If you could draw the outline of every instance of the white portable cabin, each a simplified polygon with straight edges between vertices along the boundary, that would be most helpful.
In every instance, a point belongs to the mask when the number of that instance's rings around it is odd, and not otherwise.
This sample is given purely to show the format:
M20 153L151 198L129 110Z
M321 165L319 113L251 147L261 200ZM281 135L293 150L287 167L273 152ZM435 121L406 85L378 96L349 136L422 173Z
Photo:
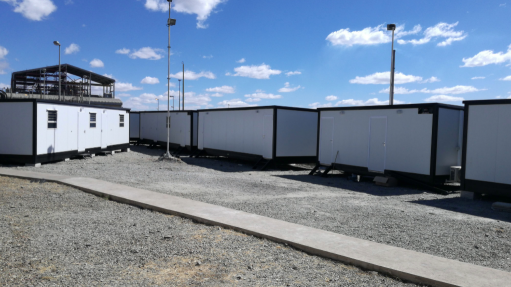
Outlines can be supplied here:
M492 100L464 101L465 107L465 130L463 142L464 146L462 169L461 174L461 185L463 190L479 193L506 196L511 198L511 100L505 99L500 100Z
M93 154L102 151L111 151L129 148L129 109L109 107L100 107L45 100L31 99L13 99L11 100L0 100L0 162L11 162L29 164L37 164L65 159L84 153Z
M317 136L318 140L318 165L326 166L347 172L361 174L391 174L415 181L419 181L430 184L443 184L450 174L450 167L460 165L463 127L463 107L436 103L354 107L319 108L320 130Z
M246 159L262 158L283 163L314 163L317 159L316 139L318 126L317 110L277 106L262 106L257 107L199 110L199 136L198 149L208 154Z
M129 116L130 120L130 125L129 134L130 140L139 140L140 138L140 113L138 112L130 112Z
M191 111L186 110L182 111L170 111L170 119L169 140L171 148L185 148L189 150L195 150L197 146L198 119L198 115L197 111ZM147 143L156 143L163 146L166 146L167 140L167 132L166 123L167 111L145 111L140 113L140 141Z

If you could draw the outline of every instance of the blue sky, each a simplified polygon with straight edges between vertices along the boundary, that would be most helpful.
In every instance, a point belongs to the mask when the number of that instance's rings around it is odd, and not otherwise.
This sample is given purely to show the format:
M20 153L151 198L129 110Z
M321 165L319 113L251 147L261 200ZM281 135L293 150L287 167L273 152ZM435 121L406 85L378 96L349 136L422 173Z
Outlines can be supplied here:
M460 105L462 100L505 98L511 97L511 4L508 0L470 1L455 0L337 1L265 0L257 1L235 0L173 0L171 15L178 21L171 31L171 95L175 95L175 105L177 110L177 76L181 77L181 62L185 63L185 104L187 109L265 105L308 107L387 104L388 96L391 44L391 34L386 29L386 24L395 23L398 27L395 40L396 58L396 85L395 98L397 103L443 102ZM126 106L138 110L153 110L157 108L156 98L160 99L161 108L166 108L167 40L168 1L159 0L89 1L81 0L0 0L0 87L10 84L10 74L14 71L58 64L58 48L51 43L57 39L62 45L62 63L68 63L117 79L116 93Z

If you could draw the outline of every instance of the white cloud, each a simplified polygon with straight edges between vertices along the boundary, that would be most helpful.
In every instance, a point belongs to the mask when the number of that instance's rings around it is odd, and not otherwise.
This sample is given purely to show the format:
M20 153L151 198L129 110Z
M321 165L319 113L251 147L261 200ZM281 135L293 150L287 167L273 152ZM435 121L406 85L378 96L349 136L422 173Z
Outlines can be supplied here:
M143 88L134 86L130 83L115 82L115 91L118 92L124 92L136 90L143 90L141 89Z
M298 75L303 74L299 71L291 71L286 73L285 72L286 76Z
M146 76L145 78L141 80L141 83L144 84L156 84L160 83L158 78L154 77Z
M361 106L382 105L388 105L389 101L388 100L382 101L377 98L373 98L365 101L363 100L348 99L339 101L334 105L339 106ZM403 103L405 102L394 99L394 104L405 104Z
M131 97L131 94L123 93L116 93L116 95L114 96L119 97Z
M235 93L235 91L234 87L223 85L225 86L210 88L206 89L207 92L213 92L217 93L230 94Z
M432 77L428 79L426 79L422 81L419 82L421 83L431 83L438 82L441 80L439 79L438 78L433 76L434 77Z
M148 47L144 47L138 50L135 50L128 56L133 59L139 58L141 59L158 60L164 57L164 52L166 52L162 49Z
M253 99L279 99L283 97L280 95L275 95L270 93L268 94L261 90L257 90L256 93L250 94L246 94L245 97ZM251 100L254 101L260 101L258 100Z
M172 7L173 11L188 14L193 14L197 15L197 28L207 28L207 25L204 23L216 7L218 4L228 1L226 0L174 0ZM168 12L168 2L164 0L146 0L145 6L148 10L157 11Z
M9 88L9 86L7 84L1 83L0 84L0 89Z
M426 102L460 102L464 101L464 98L462 97L457 97L445 95L434 95L436 96L432 96L424 100Z
M352 31L348 28L339 30L331 33L327 36L326 40L331 42L335 46L339 45L340 46L367 45L373 45L392 42L392 38L391 33L387 31L385 26L383 24L373 28L371 26L359 31ZM404 36L419 33L421 30L421 25L416 25L411 31L404 31L404 25L401 25L396 28L395 33L395 38L397 39Z
M249 104L245 102L240 99L232 99L230 100L225 100L218 103L218 106L221 107L232 107L230 108L239 107L245 107L252 106L256 106L258 105Z
M9 69L9 65L8 63L4 61L0 61L0 74L6 74L6 70Z
M499 4L499 7L506 7L506 3L501 3L503 4Z
M358 76L354 79L351 79L349 82L353 84L390 84L390 72L379 72L363 77ZM401 84L422 81L422 77L410 75L406 75L402 73L395 73L394 78L394 84Z
M505 81L511 81L511 75L500 79L498 80Z
M36 21L40 21L55 11L57 8L51 0L22 0L20 3L16 0L0 0L1 1L6 2L10 4L15 7L13 12L21 13L25 18Z
M395 87L394 94L409 94L418 93L441 94L460 94L474 92L483 91L486 89L478 89L472 86L457 85L453 87L446 87L434 89L432 90L424 88L419 90L417 89L409 90L405 88L401 87ZM385 88L387 89L380 90L379 93L389 93L389 88Z
M261 98L247 98L246 101L249 102L257 102L261 101Z
M90 62L90 66L94 68L100 68L104 67L104 63L99 59L94 59Z
M212 72L208 71L207 72L201 71L200 73L196 73L192 71L187 71L189 70L185 71L184 76L185 80L196 80L202 77L210 79L215 79L216 77ZM171 74L170 77L172 78L177 79L181 79L184 77L183 76L182 72L178 72L174 74Z
M338 99L338 97L333 95L329 95L331 96L327 96L325 99L328 101L334 101Z
M506 53L502 52L494 53L493 50L488 50L482 51L470 58L463 58L464 65L460 67L473 67L484 66L492 64L498 64L503 63L507 61L511 62L511 45L509 45Z
M3 59L9 52L5 47L0 46L0 59Z
M418 40L414 39L410 40L403 40L401 39L397 41L400 44L405 44L410 43L414 45L419 45L429 43L432 39L441 38L448 38L443 41L437 44L437 46L449 46L452 42L457 41L463 40L468 35L463 31L455 31L454 28L460 23L458 22L452 24L444 23L439 23L432 27L428 27L424 32L424 37Z
M114 74L105 74L107 73L103 74L103 76L108 77L112 79L115 79L113 75Z
M185 92L185 109L187 105L188 106L198 106L200 107L209 106L211 99L209 95L205 94L197 94L193 92Z
M331 107L333 106L332 103L321 104L320 102L314 102L316 103L309 104L309 107L316 109L317 108L327 107Z
M476 76L478 77L473 77L470 79L474 80L485 79L485 77L483 76Z
M214 57L211 55L207 56L205 55L201 57L205 59L210 59Z
M210 96L214 97L223 97L223 94L219 93L215 93Z
M245 58L243 58L237 61L235 62L240 63L244 63L246 61Z
M116 50L116 52L114 53L121 54L128 54L130 53L130 49L124 48L120 49Z
M145 110L149 109L149 106L145 105L147 104L153 104L158 103L156 99L160 99L160 103L165 98L161 95L157 96L154 94L146 93L144 93L137 97L132 97L127 100L123 102L123 107L130 108L134 110Z
M264 64L262 64L258 66L253 65L251 66L241 66L234 69L234 71L237 73L231 76L237 76L253 78L258 79L269 79L271 75L276 75L281 74L281 70L272 70L270 66L263 63ZM229 73L225 74L228 75L232 75Z
M70 47L65 48L65 54L71 54L76 53L80 51L80 47L77 44L73 43L69 46Z
M301 86L300 85L296 87L292 88L291 86L290 88L290 83L288 82L286 82L284 87L279 89L278 92L284 93L287 92L293 92L301 88Z

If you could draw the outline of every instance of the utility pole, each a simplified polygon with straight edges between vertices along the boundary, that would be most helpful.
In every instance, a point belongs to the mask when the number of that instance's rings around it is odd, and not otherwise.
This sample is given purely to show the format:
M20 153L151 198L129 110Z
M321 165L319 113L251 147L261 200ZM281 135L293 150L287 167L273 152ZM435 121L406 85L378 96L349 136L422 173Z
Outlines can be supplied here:
M181 87L181 79L178 79L179 84L178 88L179 94L179 103L178 108L179 106L178 110L181 110L181 89L180 91ZM184 103L183 105L183 111L184 109Z
M166 119L167 137L167 148L166 152L163 157L164 158L172 158L170 154L169 148L170 136L170 48L171 50L170 41L170 36L171 26L173 26L176 24L176 20L171 18L170 19L171 8L171 4L172 0L167 0L169 3L169 17L167 22L168 30L168 71L167 75L168 83L168 96L167 115ZM173 98L173 109L174 107L174 96Z
M396 28L396 24L388 24L387 26L387 30L391 30L392 32L392 38L391 57L391 62L390 79L389 98L389 105L393 105L394 99L394 83L395 63L395 50L393 49L394 37L394 33Z
M184 62L182 62L183 72L182 78L183 84L182 92L183 98L183 103L182 107L183 105L183 111L185 108L184 109L185 105L184 107L185 100L184 102L185 92L184 87L185 81L184 83L185 77Z

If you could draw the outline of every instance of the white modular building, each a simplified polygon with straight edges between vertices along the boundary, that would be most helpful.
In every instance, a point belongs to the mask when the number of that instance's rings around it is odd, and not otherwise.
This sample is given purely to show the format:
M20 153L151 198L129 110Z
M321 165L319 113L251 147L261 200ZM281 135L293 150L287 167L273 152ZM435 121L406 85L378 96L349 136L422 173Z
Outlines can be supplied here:
M463 190L484 194L511 196L511 100L505 99L500 100L487 100L465 101L465 131L463 141L464 145L463 160L461 174L461 184Z
M129 117L130 125L129 134L130 140L139 140L140 138L140 112L130 112Z
M170 147L174 149L179 148L185 148L191 151L196 149L198 140L197 136L198 128L198 115L197 111L180 110L182 111L170 111L170 120L169 139ZM167 111L146 111L144 112L139 112L140 116L140 138L141 142L158 144L166 147L167 141L167 127L166 123Z
M450 174L450 166L461 166L463 123L464 107L434 103L418 104L353 107L319 108L320 129L318 135L318 166L328 166L327 171L333 168L350 173L375 175L382 174L389 174L413 181L418 181L430 184L443 184Z
M302 163L315 162L317 158L317 144L316 140L318 127L317 110L277 106L262 106L257 107L199 110L199 134L198 149L207 154L240 158L245 159L264 159L284 163Z
M129 109L110 107L100 107L53 101L33 99L12 99L8 100L0 100L0 162L8 162L30 164L37 164L66 159L84 153L94 154L101 151L108 151L121 150L129 148Z

